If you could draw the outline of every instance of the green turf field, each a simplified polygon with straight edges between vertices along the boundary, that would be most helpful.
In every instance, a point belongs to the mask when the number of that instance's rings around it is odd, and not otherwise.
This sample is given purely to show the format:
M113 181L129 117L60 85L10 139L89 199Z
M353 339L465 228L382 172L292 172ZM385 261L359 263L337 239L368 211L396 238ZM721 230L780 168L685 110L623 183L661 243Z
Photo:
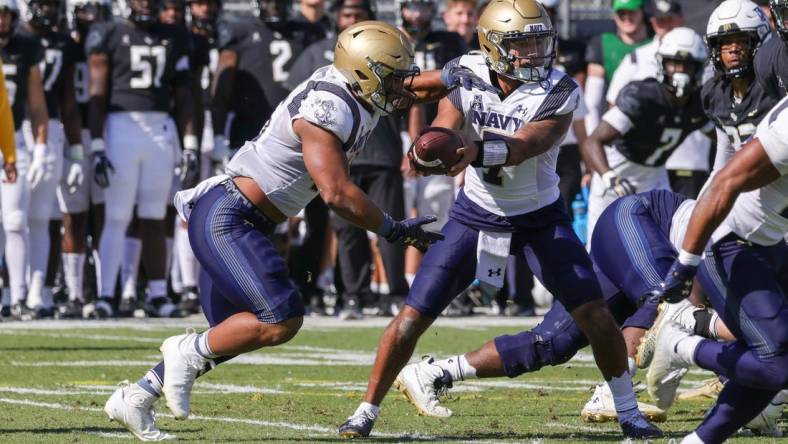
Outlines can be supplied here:
M193 418L178 422L168 416L163 401L158 406L160 428L177 435L180 440L202 442L337 442L335 430L360 401L384 319L358 324L343 324L337 321L307 319L304 330L294 340L283 346L249 354L225 364L198 380L192 399ZM132 436L114 423L110 423L101 409L116 383L122 379L136 380L159 359L158 346L163 338L181 332L186 325L201 326L199 320L173 322L0 323L0 442L131 442ZM591 425L581 422L578 412L589 398L598 375L586 349L577 358L564 365L514 379L486 379L457 384L445 404L454 410L454 417L442 420L420 417L398 392L392 391L383 406L371 442L423 441L458 442L559 442L622 441L616 424ZM529 321L447 319L424 336L416 353L443 356L471 350L496 335L525 329ZM673 406L668 421L661 426L671 437L678 438L698 424L710 402L681 402ZM681 387L689 388L710 375L693 369ZM770 438L738 438L730 442L770 442Z

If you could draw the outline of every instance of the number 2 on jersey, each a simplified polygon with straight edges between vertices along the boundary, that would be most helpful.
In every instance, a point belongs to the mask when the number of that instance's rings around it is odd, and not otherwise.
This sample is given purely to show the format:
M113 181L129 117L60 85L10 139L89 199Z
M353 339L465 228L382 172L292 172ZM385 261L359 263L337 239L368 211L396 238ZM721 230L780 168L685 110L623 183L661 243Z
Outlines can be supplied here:
M289 75L284 66L289 62L292 57L292 49L289 42L282 40L273 40L270 44L269 49L273 57L272 64L272 73L273 81L278 82L282 82L288 79Z
M161 85L161 80L166 62L166 49L162 46L150 46L134 45L130 47L131 70L136 74L130 80L130 87L136 89L146 89L152 87L159 88Z

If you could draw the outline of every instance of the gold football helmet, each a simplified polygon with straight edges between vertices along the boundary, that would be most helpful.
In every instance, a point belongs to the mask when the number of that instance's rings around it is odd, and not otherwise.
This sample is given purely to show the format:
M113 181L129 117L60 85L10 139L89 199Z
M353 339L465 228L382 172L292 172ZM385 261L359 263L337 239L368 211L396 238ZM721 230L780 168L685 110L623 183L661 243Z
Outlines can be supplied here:
M549 77L556 54L556 38L554 29L546 9L535 0L492 0L481 15L477 28L480 46L489 68L501 75L525 82L537 82L545 80Z
M419 75L419 69L414 63L414 49L408 38L397 28L381 21L364 21L348 27L338 37L333 65L342 73L357 96L377 109L383 114L389 114L395 110L410 107L415 97L409 88L414 76Z

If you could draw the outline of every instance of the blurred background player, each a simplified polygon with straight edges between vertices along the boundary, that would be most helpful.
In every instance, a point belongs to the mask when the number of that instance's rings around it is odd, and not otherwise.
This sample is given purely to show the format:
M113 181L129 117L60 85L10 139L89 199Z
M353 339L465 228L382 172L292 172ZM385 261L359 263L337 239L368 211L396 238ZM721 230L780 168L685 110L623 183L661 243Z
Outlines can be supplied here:
M612 5L616 30L615 34L607 32L592 38L588 45L585 58L588 65L588 75L585 86L585 100L588 113L586 120L587 133L591 134L599 123L600 117L607 110L604 101L606 87L610 82L615 71L625 56L637 48L650 42L651 38L645 20L645 15L643 9L643 0L613 0Z
M13 117L13 113L9 99L5 78L4 71L0 71L0 153L2 153L3 168L2 181L12 183L17 180L16 163L16 146ZM4 252L4 248L5 238L4 233L0 230L0 252ZM9 314L0 314L0 319L4 316ZM0 39L4 38L0 30ZM2 205L2 201L0 199L0 209ZM2 60L0 60L0 66L2 66Z
M671 189L664 164L673 149L693 131L700 129L710 133L712 126L703 112L700 97L701 79L706 58L706 48L700 36L689 28L676 28L663 37L657 55L660 68L657 78L633 82L626 86L618 96L615 106L606 112L596 130L589 136L583 149L586 159L595 173L592 177L589 200L588 232L592 234L596 221L604 208L617 198L629 194L657 189Z
M30 251L28 231L31 194L44 181L51 181L54 174L60 174L60 170L54 171L54 161L58 157L47 144L47 106L39 63L44 60L44 51L38 39L19 32L18 25L20 12L15 0L3 0L0 4L0 48L9 100L12 106L16 135L16 163L18 178L16 182L5 181L0 184L3 229L5 234L5 261L9 279L10 301L3 301L3 316L12 316L18 319L27 319L33 315L26 303L28 288L27 273L29 265ZM28 116L30 120L31 133L26 137L23 130L23 123ZM55 206L50 199L38 197L48 202L49 212Z
M73 227L71 214L83 215L88 209L87 195L76 193L84 182L84 171L90 167L85 164L85 155L81 137L81 120L75 95L74 76L74 67L79 57L77 45L67 33L56 30L62 23L65 6L61 0L33 0L28 3L29 20L23 26L21 32L40 41L44 48L44 59L41 65L44 89L49 119L47 133L50 156L46 169L51 169L39 185L33 189L29 213L30 265L28 303L34 306L39 306L37 316L51 317L54 313L52 293L54 269L47 274L47 265L50 254L50 221L63 218L64 224ZM70 253L75 251L73 230L68 229L69 238L63 238ZM51 252L57 258L60 253L60 245L54 244ZM56 233L60 232L59 223L55 221ZM59 235L52 239L59 243L61 239ZM53 261L54 268L59 261Z
M83 181L75 187L68 187L68 193L59 198L61 209L66 208L63 218L62 260L64 279L69 299L60 309L60 317L75 318L92 313L92 305L88 314L83 311L86 301L86 289L94 293L98 287L95 274L91 275L92 282L86 281L85 268L87 249L87 238L90 233L91 241L93 270L98 269L98 241L103 225L103 190L93 181L93 155L86 151L83 155ZM94 1L90 0L70 0L66 2L68 23L71 29L71 35L77 46L76 60L74 66L74 95L79 108L81 135L81 143L84 149L90 146L90 132L88 126L88 104L90 97L89 75L85 51L85 43L90 26L94 23L109 20L111 16L111 6L109 0Z
M300 0L297 2L298 6L298 10L292 21L297 22L315 25L321 29L325 35L330 34L333 30L332 20L329 13L326 10L326 0Z
M443 20L446 26L446 30L450 32L455 32L461 36L469 49L479 49L478 38L476 31L479 13L476 0L445 0L444 5Z
M158 2L151 0L132 0L126 21L95 24L91 29L86 44L90 74L91 95L89 118L92 139L91 149L95 157L95 181L105 187L106 211L104 227L100 242L101 272L100 300L96 304L96 315L103 317L111 316L114 291L123 252L123 240L136 206L142 244L142 258L148 279L148 292L146 296L146 312L152 317L175 317L180 313L167 296L165 229L164 217L175 164L175 147L178 143L178 133L169 113L173 96L184 141L184 156L196 152L198 145L193 130L191 88L189 81L189 36L185 28L158 23ZM104 136L107 140L105 151Z
M755 57L755 70L757 79L767 96L779 100L788 93L788 0L769 0L769 6L776 30L776 35L764 42Z

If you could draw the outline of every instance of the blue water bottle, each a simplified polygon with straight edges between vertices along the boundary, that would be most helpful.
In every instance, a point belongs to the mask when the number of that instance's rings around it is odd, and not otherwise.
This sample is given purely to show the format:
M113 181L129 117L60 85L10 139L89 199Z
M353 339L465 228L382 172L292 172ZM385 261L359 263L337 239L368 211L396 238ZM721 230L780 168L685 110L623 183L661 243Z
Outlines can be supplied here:
M572 225L575 232L582 243L586 244L588 241L587 225L588 219L588 188L583 186L582 193L577 194L571 205L573 213L573 221Z

